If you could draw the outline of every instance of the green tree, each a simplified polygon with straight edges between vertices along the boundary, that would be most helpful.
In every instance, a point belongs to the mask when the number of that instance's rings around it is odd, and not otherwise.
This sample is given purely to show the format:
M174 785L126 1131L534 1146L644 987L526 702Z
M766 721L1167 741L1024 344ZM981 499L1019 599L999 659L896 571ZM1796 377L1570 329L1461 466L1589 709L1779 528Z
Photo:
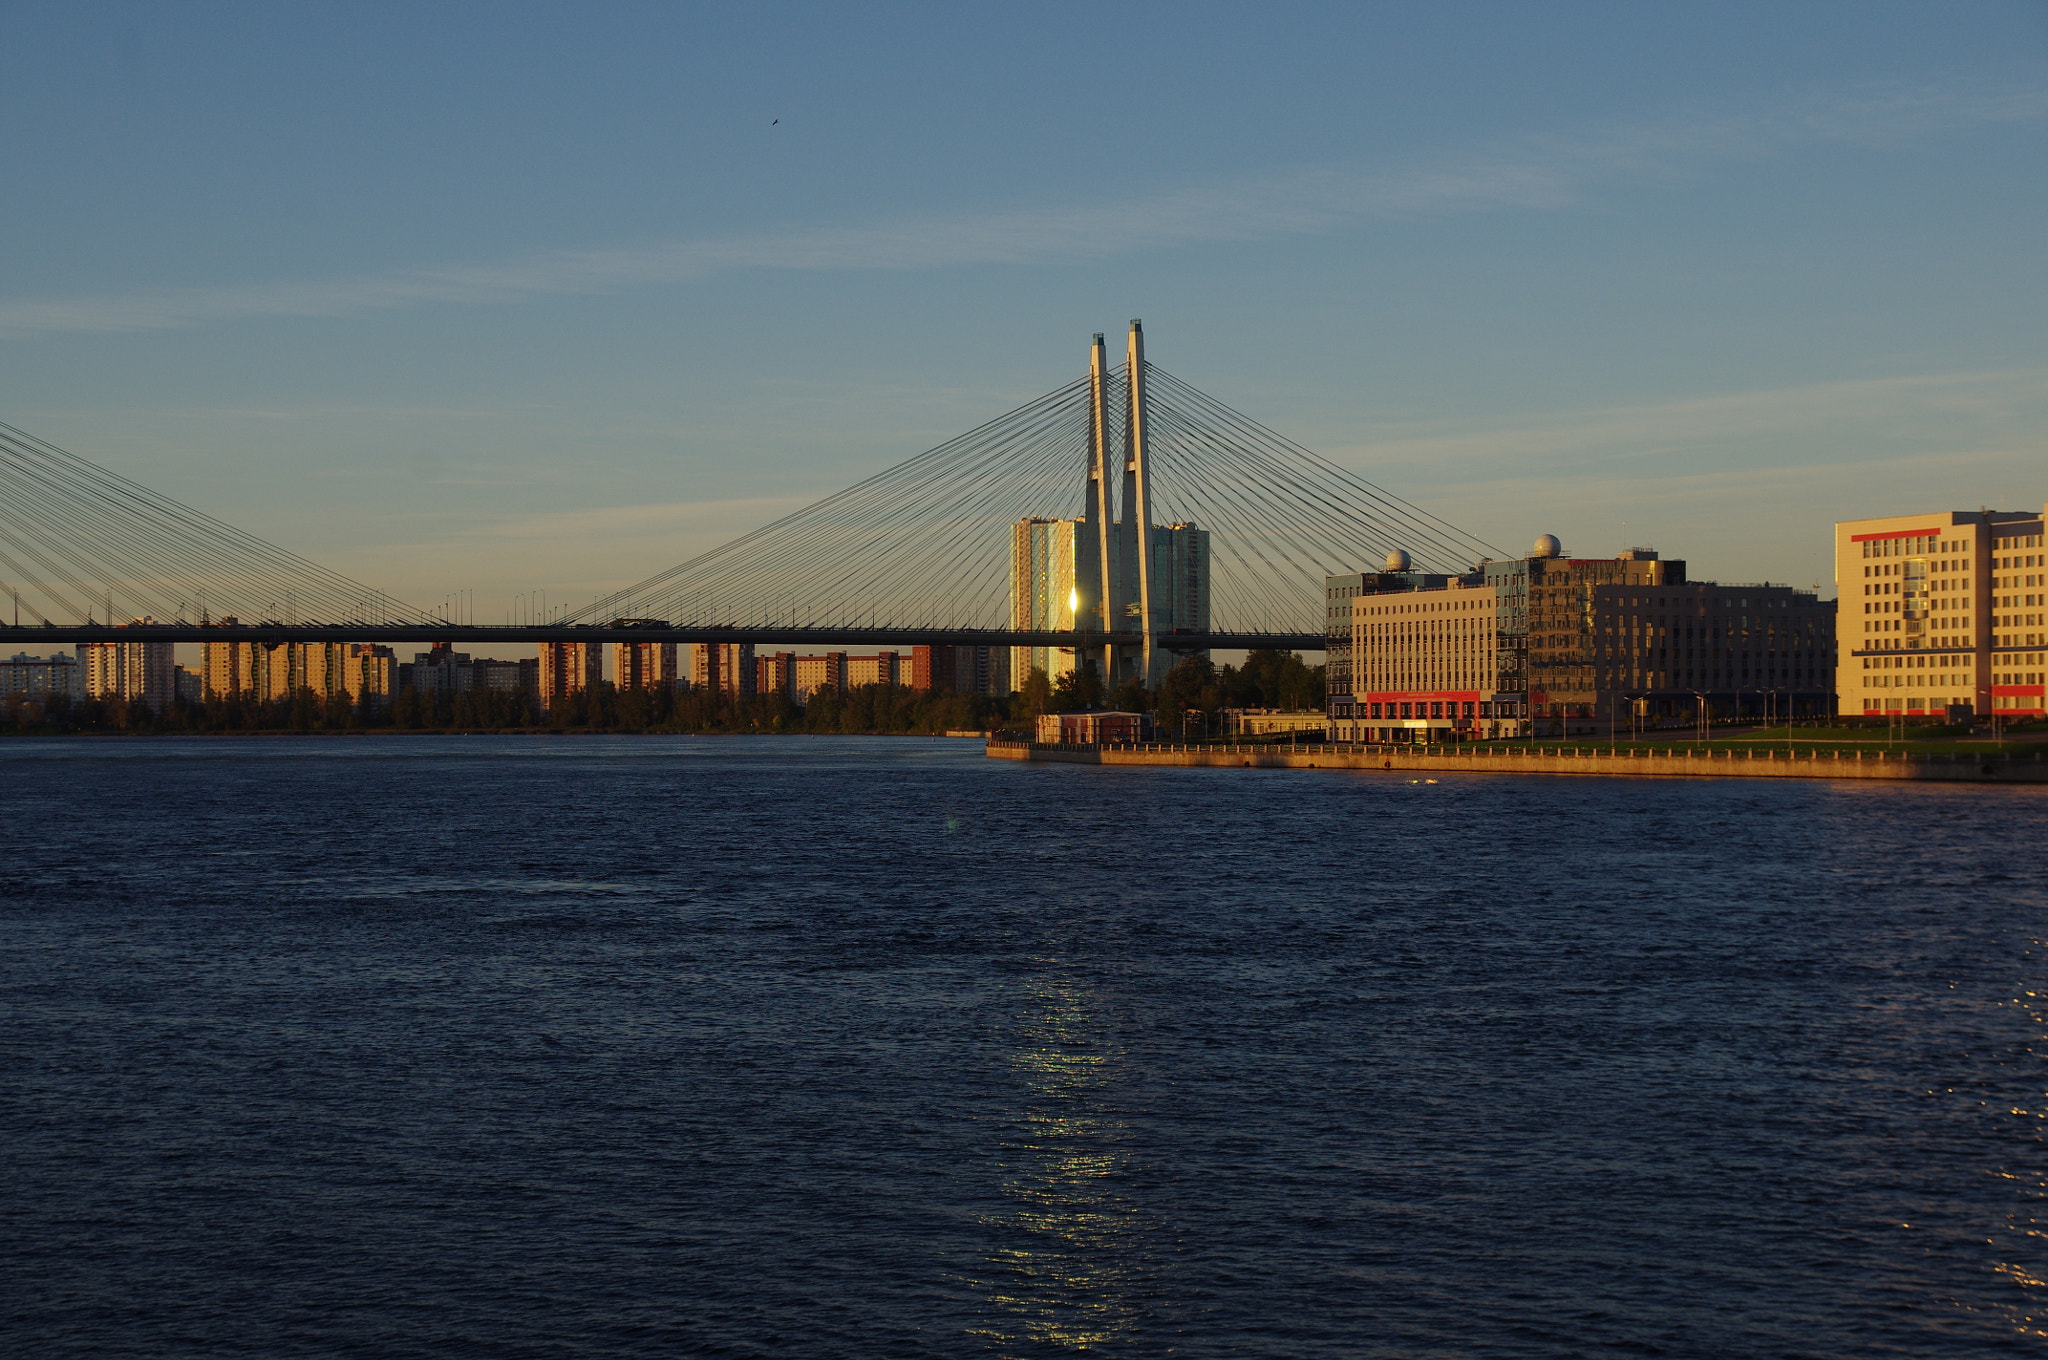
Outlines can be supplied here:
M1225 667L1219 677L1226 704L1232 707L1261 707L1291 710L1321 710L1325 700L1324 667L1310 668L1297 653L1263 649L1249 652L1242 668Z
M1016 716L1032 720L1045 713L1053 711L1053 690L1045 669L1040 667L1032 667L1020 687Z
M1178 661L1163 679L1157 693L1157 719L1160 724L1186 735L1197 727L1205 734L1225 703L1220 678L1208 657L1192 653Z
M1050 700L1052 707L1050 711L1069 711L1102 707L1106 695L1099 669L1093 659L1084 659L1078 667L1064 675L1053 689Z

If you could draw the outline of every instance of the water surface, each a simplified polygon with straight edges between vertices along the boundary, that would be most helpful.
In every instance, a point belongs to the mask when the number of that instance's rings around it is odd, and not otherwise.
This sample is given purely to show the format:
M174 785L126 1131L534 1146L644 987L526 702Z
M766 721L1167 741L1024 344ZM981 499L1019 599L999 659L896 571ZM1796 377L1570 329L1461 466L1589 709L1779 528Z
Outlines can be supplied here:
M1808 1356L2038 1354L2044 1333L2043 839L2048 793L2027 789L1776 781L1644 781L1323 771L1127 770L988 762L973 743L901 739L581 737L0 741L0 1149L0 1343L19 1355L747 1356Z

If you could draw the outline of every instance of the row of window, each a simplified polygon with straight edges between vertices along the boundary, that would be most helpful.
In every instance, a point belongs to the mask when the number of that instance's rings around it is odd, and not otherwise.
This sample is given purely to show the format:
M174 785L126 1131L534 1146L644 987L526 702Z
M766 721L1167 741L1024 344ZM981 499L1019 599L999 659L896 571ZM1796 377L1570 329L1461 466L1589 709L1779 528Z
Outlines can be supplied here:
M1887 536L1864 541L1861 545L1863 558L1921 557L1934 554L1968 552L1969 539L1941 541L1937 533L1917 535Z
M1992 681L1993 685L2019 685L2044 683L2040 672L2005 672L1993 674ZM2012 654L1994 659L1994 664L2011 665L2041 665L2048 657L2048 653L2036 652L2027 652Z
M1475 595L1470 598L1461 598L1455 595L1449 595L1443 598L1412 603L1383 605L1368 607L1365 612L1371 615L1394 615L1464 611L1490 610L1496 601L1492 595Z
M1966 655L1941 655L1933 653L1889 653L1878 655L1866 655L1861 658L1861 670L1922 669L1951 667L1970 668L1973 659Z
M1513 716L1512 712L1518 705L1506 702L1444 701L1406 701L1397 703L1389 701L1361 705L1369 710L1367 717L1374 719L1397 719ZM1501 710L1498 715L1493 711L1497 708Z

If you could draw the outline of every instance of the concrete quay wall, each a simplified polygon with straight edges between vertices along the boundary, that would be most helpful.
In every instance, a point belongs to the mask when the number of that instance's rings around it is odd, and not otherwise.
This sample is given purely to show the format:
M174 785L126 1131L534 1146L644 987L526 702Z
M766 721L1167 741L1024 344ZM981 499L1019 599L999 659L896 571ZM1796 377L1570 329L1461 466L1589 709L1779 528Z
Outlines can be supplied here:
M1358 746L1294 748L1261 745L1187 746L1168 744L1101 747L989 742L988 757L1025 761L1106 765L1265 768L1375 769L1388 771L1670 777L1933 780L2048 784L2048 764L2039 757L1914 755L1820 751L1797 755L1735 750L1686 752L1681 748L1612 751L1566 744L1521 751L1491 748Z

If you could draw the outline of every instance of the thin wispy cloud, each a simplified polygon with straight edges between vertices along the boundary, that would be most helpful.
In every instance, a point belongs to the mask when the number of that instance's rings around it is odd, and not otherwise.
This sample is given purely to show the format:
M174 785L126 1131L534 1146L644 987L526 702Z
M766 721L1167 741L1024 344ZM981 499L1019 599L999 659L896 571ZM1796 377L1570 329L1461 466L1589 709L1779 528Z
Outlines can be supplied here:
M1694 175L1715 164L1772 157L1827 143L1882 147L1951 130L2048 118L2048 89L1960 90L1930 86L1832 94L1566 135L1525 135L1503 145L1425 163L1377 168L1307 166L1239 179L1193 184L1111 202L937 215L888 223L791 229L638 247L552 253L516 261L451 265L348 278L153 290L116 296L0 301L0 337L178 328L256 318L347 317L421 306L499 304L552 296L607 294L752 270L827 271L918 270L1099 260L1143 246L1238 242L1335 232L1368 221L1461 213L1564 208L1606 185Z
M1381 477L1393 466L1412 476L1433 477L1445 468L1458 468L1461 476L1513 466L1569 467L1588 476L1606 476L1617 462L1667 475L1665 455L1693 458L1703 449L1717 449L1723 462L1733 464L1729 451L1756 440L1768 440L1773 464L1800 459L1785 443L1796 440L1812 461L1832 465L1834 447L1853 440L1866 448L1910 428L1917 444L1932 430L1968 442L1993 429L2003 434L2036 427L2048 410L2048 369L2018 368L1886 376L1720 393L1676 400L1502 416L1493 420L1439 420L1384 428L1362 443L1324 448L1327 455Z

